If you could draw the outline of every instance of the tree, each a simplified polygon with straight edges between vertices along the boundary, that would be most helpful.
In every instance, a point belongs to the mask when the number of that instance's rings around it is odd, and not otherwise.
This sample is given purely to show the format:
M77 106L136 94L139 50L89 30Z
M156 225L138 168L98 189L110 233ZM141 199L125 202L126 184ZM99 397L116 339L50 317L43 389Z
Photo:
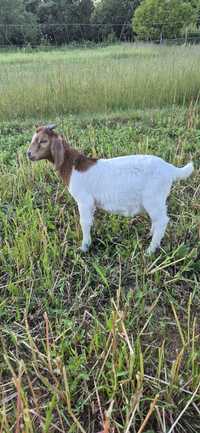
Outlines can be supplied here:
M141 0L102 0L97 4L94 12L92 21L96 26L102 39L108 37L109 34L113 34L116 38L123 39L132 38L132 33L131 22L134 10L137 7Z
M10 44L23 45L26 43L37 43L37 30L36 19L33 14L26 12L24 5L23 0L1 0L0 13L0 44L5 45Z
M192 23L194 23L197 19L197 9L194 5L196 0L191 1L185 0L144 0L136 10L133 19L133 29L140 39L152 40L166 38L172 38L179 37L182 30Z
M24 0L24 5L27 12L29 12L33 14L37 17L38 8L39 8L41 1L42 0Z
M79 40L88 39L90 34L90 28L86 25L90 23L91 15L93 11L93 0L45 0L40 3L38 11L38 18L42 28L43 37L49 41L59 44L69 42L75 40Z

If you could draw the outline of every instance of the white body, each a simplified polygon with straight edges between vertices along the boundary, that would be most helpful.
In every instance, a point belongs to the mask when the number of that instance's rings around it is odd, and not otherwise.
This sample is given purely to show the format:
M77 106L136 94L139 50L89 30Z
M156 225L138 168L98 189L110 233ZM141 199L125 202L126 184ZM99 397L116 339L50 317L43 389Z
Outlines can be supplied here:
M112 213L128 216L133 216L140 213L146 212L150 217L152 224L151 228L152 240L147 253L153 253L160 244L161 240L164 235L168 220L166 205L166 200L171 188L173 181L187 177L193 172L193 165L191 162L182 168L178 168L155 156L147 155L132 155L107 159L100 159L86 171L83 172L73 169L69 186L69 191L76 201L78 205L83 235L82 250L86 251L91 243L90 230L95 209L100 208Z

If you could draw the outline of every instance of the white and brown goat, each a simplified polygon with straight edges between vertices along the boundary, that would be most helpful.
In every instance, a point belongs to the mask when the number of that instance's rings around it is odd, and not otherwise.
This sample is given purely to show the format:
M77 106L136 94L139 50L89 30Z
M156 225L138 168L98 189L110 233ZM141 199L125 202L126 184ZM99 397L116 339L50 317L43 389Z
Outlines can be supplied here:
M87 251L91 243L91 239L90 232L93 220L93 216L96 208L100 208L112 213L133 217L134 215L146 212L149 216L151 220L151 231L152 239L147 252L152 253L158 248L163 237L169 220L167 215L166 200L169 194L173 182L178 180L187 178L193 171L193 166L192 162L181 168L176 167L155 156L149 155L133 155L118 157L107 159L96 159L87 157L77 150L72 148L63 136L54 131L55 125L44 126L38 127L33 137L27 154L31 161L46 159L53 163L57 171L67 186L70 193L77 202L80 215L80 219L83 235L83 239L81 249Z

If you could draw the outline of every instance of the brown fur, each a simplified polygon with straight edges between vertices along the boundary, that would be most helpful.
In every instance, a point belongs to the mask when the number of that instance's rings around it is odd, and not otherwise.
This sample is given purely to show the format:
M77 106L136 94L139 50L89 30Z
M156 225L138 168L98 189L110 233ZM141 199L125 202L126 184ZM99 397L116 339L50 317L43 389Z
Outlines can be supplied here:
M36 137L32 141L31 145L29 149L33 158L29 157L34 160L46 159L53 163L60 176L62 177L64 184L69 185L72 171L73 168L78 171L82 172L86 171L97 162L97 159L88 157L81 153L77 150L70 147L64 136L60 135L44 126L36 127ZM47 140L47 144L46 144L44 149L41 150L40 141L44 139Z
M88 170L89 168L97 162L97 159L91 158L88 157L83 154L82 154L77 150L69 147L69 149L65 148L64 155L64 160L61 166L58 170L59 173L62 178L64 183L68 185L69 185L72 169L75 168L75 170L83 172Z

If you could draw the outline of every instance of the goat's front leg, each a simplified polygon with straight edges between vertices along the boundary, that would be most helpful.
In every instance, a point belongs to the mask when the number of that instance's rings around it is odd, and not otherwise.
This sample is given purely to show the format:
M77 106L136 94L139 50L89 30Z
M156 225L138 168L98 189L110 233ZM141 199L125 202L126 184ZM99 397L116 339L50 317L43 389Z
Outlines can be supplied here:
M93 220L94 208L92 205L84 204L80 204L78 205L80 217L80 222L82 230L83 236L81 247L81 250L84 252L88 251L89 247L91 243L91 237L90 232Z

